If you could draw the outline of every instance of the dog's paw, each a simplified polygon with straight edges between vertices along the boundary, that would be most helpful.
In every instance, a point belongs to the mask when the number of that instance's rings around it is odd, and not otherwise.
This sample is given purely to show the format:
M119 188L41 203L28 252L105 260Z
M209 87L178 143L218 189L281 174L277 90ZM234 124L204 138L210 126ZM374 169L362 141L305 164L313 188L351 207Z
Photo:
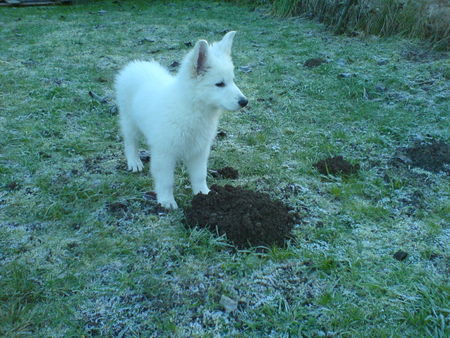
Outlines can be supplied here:
M207 195L210 191L210 189L206 188L207 189L202 189L199 191L197 192L200 194L202 194Z
M170 209L174 210L178 208L178 206L174 199L168 200L159 200L158 198L158 202L163 208L167 209L171 210Z
M193 186L192 191L194 195L200 194L204 194L207 195L210 191L207 186L208 185L204 184L199 187L194 187Z
M144 166L143 165L142 161L139 159L137 159L133 161L128 161L128 170L134 172L138 172L142 171Z

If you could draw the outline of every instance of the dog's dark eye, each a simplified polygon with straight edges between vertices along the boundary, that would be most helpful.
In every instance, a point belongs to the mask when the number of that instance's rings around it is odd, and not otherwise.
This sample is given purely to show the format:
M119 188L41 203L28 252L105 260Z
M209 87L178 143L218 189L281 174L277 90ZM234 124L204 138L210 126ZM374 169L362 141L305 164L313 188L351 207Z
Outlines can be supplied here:
M218 87L225 87L225 83L223 81L221 82L214 84Z

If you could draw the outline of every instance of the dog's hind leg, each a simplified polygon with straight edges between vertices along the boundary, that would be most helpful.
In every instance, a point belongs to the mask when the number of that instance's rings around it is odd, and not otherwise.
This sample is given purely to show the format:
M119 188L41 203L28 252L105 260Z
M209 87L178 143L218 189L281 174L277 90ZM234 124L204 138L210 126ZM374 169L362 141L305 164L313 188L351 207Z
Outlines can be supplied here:
M122 133L124 140L124 150L127 161L128 166L128 170L135 172L143 171L143 164L139 156L138 148L139 136L139 131L132 121L130 121L122 115L120 121Z

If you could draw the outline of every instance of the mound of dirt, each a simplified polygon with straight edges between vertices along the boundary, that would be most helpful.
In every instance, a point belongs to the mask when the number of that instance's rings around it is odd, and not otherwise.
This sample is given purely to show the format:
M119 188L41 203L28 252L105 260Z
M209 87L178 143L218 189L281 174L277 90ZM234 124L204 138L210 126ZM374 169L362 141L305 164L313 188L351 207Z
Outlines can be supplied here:
M237 179L239 176L239 171L232 167L223 167L225 168L218 169L214 171L211 171L211 175L215 178L235 179Z
M319 161L313 165L321 174L326 175L337 175L348 176L357 173L359 169L359 164L353 165L341 156L334 156L336 157L327 158L323 160Z
M408 255L408 253L401 250L397 251L393 256L393 258L398 259L396 260L402 261L406 259Z
M310 68L314 68L319 66L324 63L326 63L326 60L322 58L312 58L310 59L309 59L304 62L304 66Z
M213 185L208 195L198 194L193 198L191 207L185 210L186 224L189 227L200 226L220 235L225 235L239 249L255 246L270 246L274 245L281 246L285 245L285 241L291 237L291 231L295 222L294 217L289 208L279 201L272 200L269 195L228 185L222 186Z
M450 144L444 142L440 140L433 140L429 143L422 142L417 144L413 147L405 149L405 153L407 157L411 160L411 164L416 167L419 167L426 170L434 172L444 171L450 174Z

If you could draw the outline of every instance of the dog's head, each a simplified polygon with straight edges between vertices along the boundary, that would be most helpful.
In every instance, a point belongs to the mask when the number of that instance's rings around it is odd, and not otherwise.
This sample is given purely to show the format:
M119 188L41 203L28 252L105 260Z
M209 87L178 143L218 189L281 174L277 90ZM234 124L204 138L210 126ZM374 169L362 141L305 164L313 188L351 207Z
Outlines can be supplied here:
M186 57L180 70L193 81L196 88L197 97L196 99L207 105L220 109L231 111L235 111L247 105L248 101L234 82L234 68L231 57L231 49L235 32L233 31L226 33L221 41L209 45L205 40L199 40L195 45L193 49Z

